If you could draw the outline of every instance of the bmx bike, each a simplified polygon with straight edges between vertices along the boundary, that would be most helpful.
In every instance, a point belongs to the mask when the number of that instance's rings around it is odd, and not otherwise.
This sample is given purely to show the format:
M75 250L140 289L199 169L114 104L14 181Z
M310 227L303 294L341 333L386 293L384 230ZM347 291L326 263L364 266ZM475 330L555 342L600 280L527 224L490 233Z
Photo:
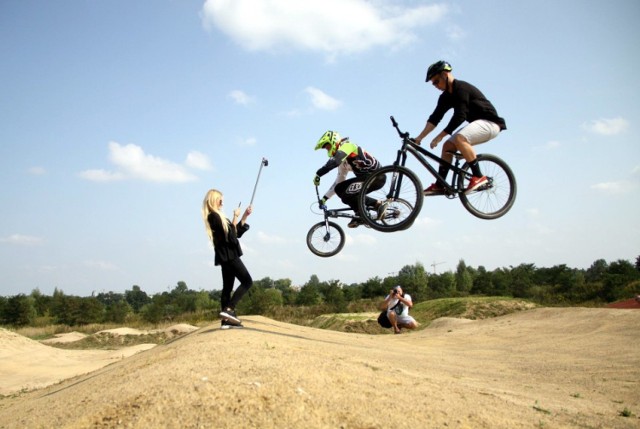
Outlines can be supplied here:
M363 222L375 230L383 232L393 232L409 228L417 217L422 207L424 198L422 185L416 174L405 166L408 154L413 155L444 188L444 195L451 200L459 197L464 208L475 216L482 219L496 219L507 213L513 205L516 197L517 189L515 176L507 163L495 155L487 154L478 154L477 159L482 172L488 179L487 183L469 193L465 192L472 175L469 163L460 164L464 159L459 152L453 152L455 162L451 164L416 144L410 137L408 132L402 132L393 116L390 116L392 123L402 141L395 162L391 165L383 167L373 173L364 181L358 202ZM386 223L365 209L365 195L381 201L391 207L402 207L393 223ZM447 165L453 174L448 184L427 159L440 165ZM381 181L380 175L385 177L384 186L380 188L374 186Z
M362 217L356 215L350 207L345 207L334 209L328 209L326 205L317 203L324 217L324 220L312 226L307 234L306 241L307 245L311 252L320 257L330 257L335 255L341 251L345 244L346 240L345 233L341 226L328 219L335 218L361 219ZM367 217L376 218L379 223L386 225L392 225L399 219L405 218L403 213L411 209L408 203L400 199L392 203L388 203L383 215L378 220L378 213L376 208L367 206L365 212ZM319 202L320 200L318 188L316 185L316 195Z

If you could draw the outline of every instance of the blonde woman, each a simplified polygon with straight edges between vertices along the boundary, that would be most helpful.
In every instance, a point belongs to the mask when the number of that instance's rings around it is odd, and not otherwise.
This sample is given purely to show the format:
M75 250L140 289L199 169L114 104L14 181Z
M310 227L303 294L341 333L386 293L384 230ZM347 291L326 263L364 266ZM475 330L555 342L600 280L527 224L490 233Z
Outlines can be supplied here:
M233 219L229 220L222 211L223 201L223 195L219 190L211 189L207 193L204 199L202 209L202 215L207 233L214 246L215 258L215 265L221 265L223 285L221 297L221 329L227 329L231 327L242 327L241 321L237 316L235 312L236 305L252 285L252 278L241 259L242 251L238 240L250 227L245 221L252 212L252 205L248 206L240 219L240 207L233 210ZM233 287L236 278L240 281L240 285L232 296Z

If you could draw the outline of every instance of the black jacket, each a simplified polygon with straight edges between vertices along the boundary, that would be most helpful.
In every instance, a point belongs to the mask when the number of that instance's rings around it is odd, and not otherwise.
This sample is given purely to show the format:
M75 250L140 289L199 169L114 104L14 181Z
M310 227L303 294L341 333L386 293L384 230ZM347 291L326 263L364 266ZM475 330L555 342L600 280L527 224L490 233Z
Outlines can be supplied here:
M235 228L230 221L226 220L228 223L228 236L225 237L222 221L220 217L217 213L213 212L209 214L207 219L213 233L213 242L215 254L215 265L219 265L222 263L227 262L242 256L242 251L238 240L249 228L248 224L239 224Z

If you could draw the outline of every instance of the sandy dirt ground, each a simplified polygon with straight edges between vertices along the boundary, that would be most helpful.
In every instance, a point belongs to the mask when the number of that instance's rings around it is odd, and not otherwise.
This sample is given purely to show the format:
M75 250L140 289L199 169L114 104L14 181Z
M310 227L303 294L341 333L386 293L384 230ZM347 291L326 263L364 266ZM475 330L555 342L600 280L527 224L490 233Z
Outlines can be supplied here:
M437 319L428 329L403 335L369 335L344 333L291 325L256 316L244 318L245 329L220 330L217 322L148 350L142 351L98 369L34 391L13 394L0 398L0 428L467 428L640 428L640 311L622 309L545 309L525 311L488 320ZM107 358L89 351L60 351L21 337L10 336L0 336L0 386L4 386L8 368L45 366L48 361L51 378L62 379L73 354L78 366Z

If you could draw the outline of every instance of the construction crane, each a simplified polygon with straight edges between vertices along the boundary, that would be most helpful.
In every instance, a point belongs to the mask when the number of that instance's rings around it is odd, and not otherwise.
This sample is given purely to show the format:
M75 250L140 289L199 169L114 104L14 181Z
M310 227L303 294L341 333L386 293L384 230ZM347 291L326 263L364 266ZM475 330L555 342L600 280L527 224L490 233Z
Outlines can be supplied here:
M431 264L430 264L433 269L433 273L436 274L436 266L442 264L446 262L435 262L435 261Z

